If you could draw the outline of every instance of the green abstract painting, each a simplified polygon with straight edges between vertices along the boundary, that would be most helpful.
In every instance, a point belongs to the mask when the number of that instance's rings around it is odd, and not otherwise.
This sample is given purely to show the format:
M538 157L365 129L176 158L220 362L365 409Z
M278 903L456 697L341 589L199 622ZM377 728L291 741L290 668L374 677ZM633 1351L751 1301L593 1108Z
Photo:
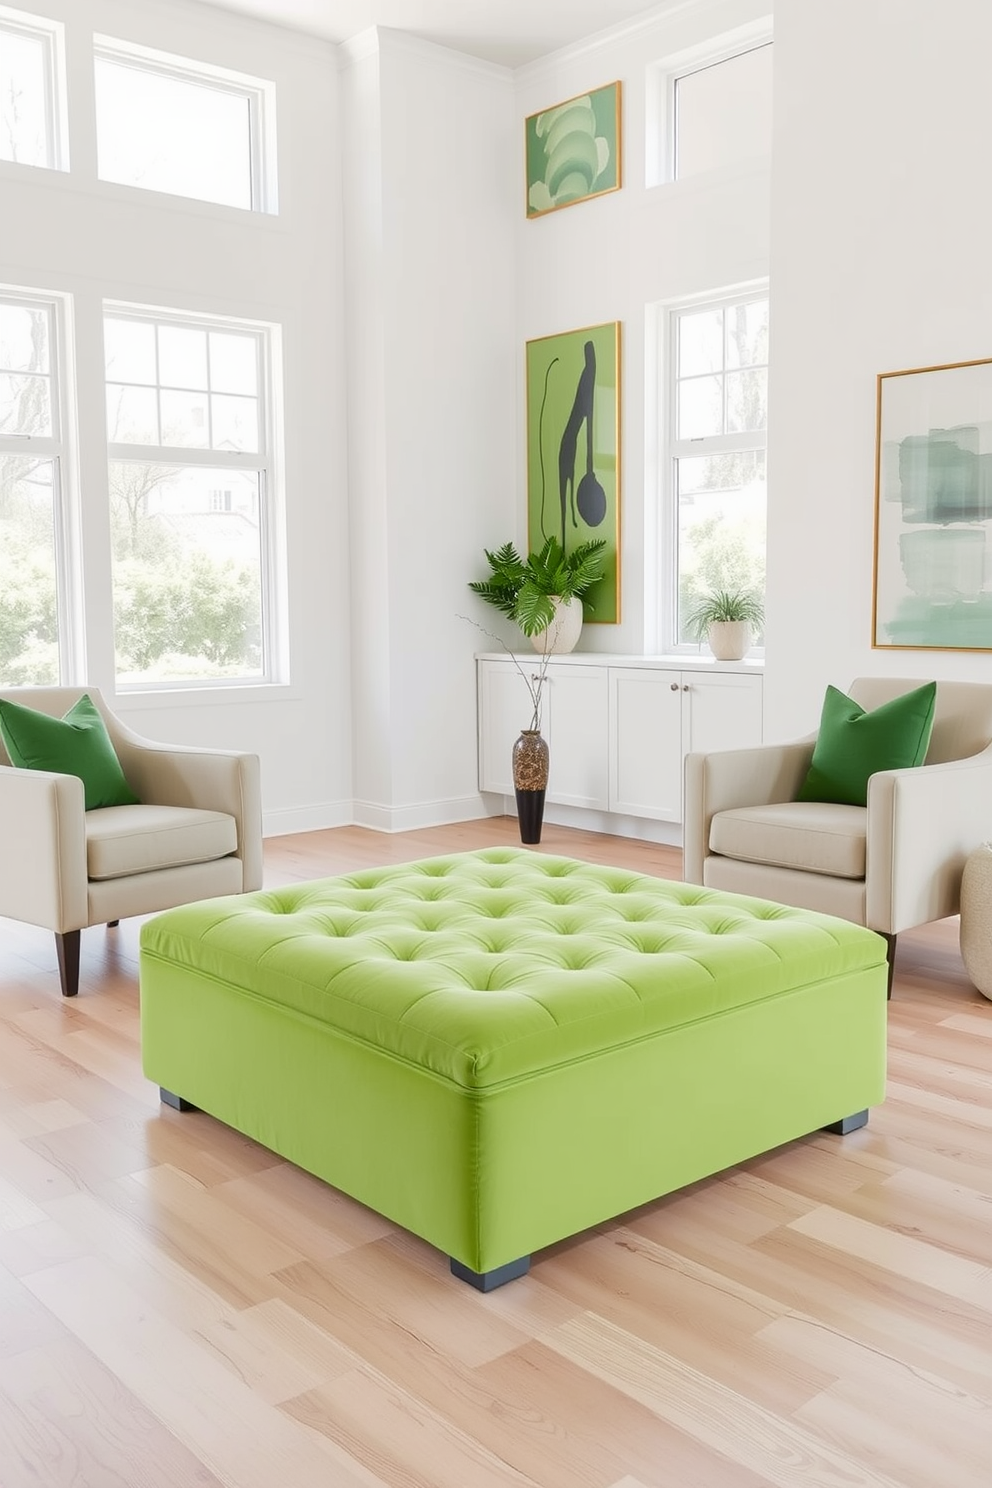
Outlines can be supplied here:
M527 217L535 217L619 189L621 182L621 83L617 81L529 116L525 122Z
M566 552L589 539L605 539L606 571L584 600L586 621L616 623L620 620L619 521L620 500L620 323L613 322L527 341L526 349L528 548L539 550L550 535L558 538Z
M873 645L877 648L992 650L992 597L989 534L992 527L992 359L879 374L877 408L876 499Z

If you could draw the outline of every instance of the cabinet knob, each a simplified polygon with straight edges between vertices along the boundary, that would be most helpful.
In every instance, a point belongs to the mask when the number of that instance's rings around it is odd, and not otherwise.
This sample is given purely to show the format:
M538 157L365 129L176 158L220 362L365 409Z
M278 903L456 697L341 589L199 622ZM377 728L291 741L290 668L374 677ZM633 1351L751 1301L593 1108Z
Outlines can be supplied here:
M689 684L683 684L682 690L686 692L690 690L690 688Z
M673 682L670 685L670 690L675 691L679 691L679 684Z

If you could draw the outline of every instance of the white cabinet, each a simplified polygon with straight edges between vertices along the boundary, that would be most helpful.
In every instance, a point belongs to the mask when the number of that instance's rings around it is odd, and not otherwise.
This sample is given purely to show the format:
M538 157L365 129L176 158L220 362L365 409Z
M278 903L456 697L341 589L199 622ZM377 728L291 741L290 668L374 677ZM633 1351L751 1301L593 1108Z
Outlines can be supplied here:
M675 822L682 821L683 764L686 753L745 746L762 742L762 682L760 676L726 671L708 673L700 671L671 672L656 668L610 667L611 722L610 810L625 814Z
M549 662L543 700L542 729L552 755L547 802L675 823L681 822L683 763L687 752L747 746L762 741L762 678L754 668L681 667L667 659L590 657L573 654ZM531 705L525 682L510 659L484 656L478 659L479 743L479 789L512 797L511 748L521 729L530 725ZM518 659L527 676L536 676L540 659L523 656Z
M634 668L610 668L611 718L611 745L610 794L614 810L623 814L673 821L681 821L681 772L683 753L683 700L681 674Z
M511 763L512 747L521 730L530 725L532 706L525 683L511 662L485 659L480 659L478 666L479 782L480 790L509 795L514 795ZM523 658L521 664L529 675L534 664ZM545 704L542 732L546 732L548 709Z
M551 722L549 749L553 751L554 766L549 775L547 798L548 802L592 809L608 810L608 677L605 668L594 666L549 664L546 688Z
M543 691L541 730L553 754L547 801L592 809L608 810L608 677L605 667L549 664ZM530 726L532 708L527 686L511 661L481 659L479 665L479 739L480 789L512 796L511 749L522 728ZM521 666L528 677L536 677L539 661L521 657Z

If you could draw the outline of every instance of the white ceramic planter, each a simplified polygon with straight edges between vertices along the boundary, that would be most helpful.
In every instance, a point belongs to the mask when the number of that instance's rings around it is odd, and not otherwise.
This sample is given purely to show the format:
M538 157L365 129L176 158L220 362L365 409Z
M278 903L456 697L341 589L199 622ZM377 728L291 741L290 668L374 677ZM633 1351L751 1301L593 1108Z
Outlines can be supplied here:
M580 636L583 620L583 607L581 599L575 598L565 601L553 597L555 616L548 628L531 638L534 649L541 654L561 654L570 652L575 648Z
M746 621L723 621L710 624L707 632L710 649L716 659L725 661L740 660L746 655L751 643L750 624Z

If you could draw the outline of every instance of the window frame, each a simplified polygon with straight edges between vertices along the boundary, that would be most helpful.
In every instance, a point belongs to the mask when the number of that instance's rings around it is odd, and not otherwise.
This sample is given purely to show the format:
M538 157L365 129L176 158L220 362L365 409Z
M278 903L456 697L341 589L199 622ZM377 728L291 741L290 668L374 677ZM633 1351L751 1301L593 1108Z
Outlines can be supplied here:
M659 339L662 350L662 368L660 410L660 502L663 516L658 528L661 550L659 557L662 652L673 655L698 655L703 642L681 641L679 621L680 567L679 538L678 460L725 453L756 451L765 453L767 478L768 428L685 438L678 438L678 393L681 380L678 375L679 317L709 310L726 311L734 306L769 300L769 281L764 280L664 304L658 310L664 321ZM752 646L749 656L756 660L764 656L763 646ZM726 362L720 375L724 378L724 405L726 409Z
M679 146L678 105L678 85L684 80L756 51L772 46L774 38L769 34L762 38L754 39L748 43L728 46L701 59L694 64L682 67L669 74L667 93L667 141L669 178L673 181L692 180L698 172L693 172L688 175L680 175L678 169ZM722 169L727 167L721 166L715 169Z
M65 294L0 283L0 303L45 311L48 317L50 400L53 432L47 436L0 434L0 454L24 455L30 450L53 465L53 547L55 572L59 678L58 685L67 685L86 672L85 634L82 622L82 589L78 514L75 500L78 490L72 410L75 402L70 380L72 376L70 298Z
M246 208L204 197L116 181L101 175L97 152L97 178L103 185L206 203L226 210L278 215L277 166L275 124L275 84L271 81L193 59L128 42L102 34L94 34L92 54L95 98L99 89L97 64L100 60L244 99L248 105L250 207Z
M46 152L47 160L41 165L1 158L0 166L7 167L63 171L69 171L68 124L65 50L65 27L62 22L0 4L0 33L6 32L39 40L43 43L45 63L44 67Z
M650 188L678 183L684 188L699 180L710 180L712 176L737 175L751 163L743 161L716 168L711 172L679 177L676 173L676 88L678 80L774 42L772 16L767 16L662 58L646 70L646 104L648 124L645 143L645 185Z
M123 682L117 674L116 650L113 663L116 690L121 696L162 692L203 692L215 689L266 687L285 682L283 587L279 582L279 515L276 504L281 487L278 462L281 447L277 371L280 364L280 326L266 322L108 300L102 301L102 319L128 320L157 327L171 325L208 332L249 334L256 338L258 426L258 451L244 452L197 447L111 441L104 421L108 471L112 461L164 464L200 469L235 469L258 473L258 499L261 669L256 675ZM114 605L111 577L111 614ZM104 389L107 384L104 354Z

